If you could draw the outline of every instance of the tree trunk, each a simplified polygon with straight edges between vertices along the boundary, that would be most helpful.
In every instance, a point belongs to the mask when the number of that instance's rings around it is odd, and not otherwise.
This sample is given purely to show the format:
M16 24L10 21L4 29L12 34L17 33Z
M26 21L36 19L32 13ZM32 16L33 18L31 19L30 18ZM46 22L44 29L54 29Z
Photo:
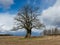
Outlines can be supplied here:
M27 30L27 32L25 38L31 38L31 30Z

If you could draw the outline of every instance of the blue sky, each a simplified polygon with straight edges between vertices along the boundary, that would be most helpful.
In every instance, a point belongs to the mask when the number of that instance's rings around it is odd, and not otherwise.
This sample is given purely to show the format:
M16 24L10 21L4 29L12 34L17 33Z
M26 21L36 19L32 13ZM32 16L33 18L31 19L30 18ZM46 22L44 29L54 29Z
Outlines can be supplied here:
M42 11L40 13L42 14L37 18L41 19L44 24L45 24L47 28L52 27L57 27L55 26L60 27L60 19L59 21L60 17L60 0L0 0L0 30L1 32L10 31L10 28L11 30L14 25L14 18L17 14L18 10L22 8L24 5L28 4L32 6L36 6L40 7L40 10L38 11ZM39 32L39 31L38 30L38 32Z
M56 1L57 0L48 0L50 1L46 0L10 0L12 1L7 0L9 1L5 0L6 1L4 2L4 0L2 1L1 0L0 3L0 13L7 12L11 13L15 13L19 10L18 9L23 7L24 5L29 4L33 6L39 6L41 10L47 9L48 7L53 6ZM2 2L3 2L3 4L1 3ZM7 2L7 3L6 4L6 2ZM8 4L8 2L9 2L9 3ZM8 5L8 6L7 7L7 5Z

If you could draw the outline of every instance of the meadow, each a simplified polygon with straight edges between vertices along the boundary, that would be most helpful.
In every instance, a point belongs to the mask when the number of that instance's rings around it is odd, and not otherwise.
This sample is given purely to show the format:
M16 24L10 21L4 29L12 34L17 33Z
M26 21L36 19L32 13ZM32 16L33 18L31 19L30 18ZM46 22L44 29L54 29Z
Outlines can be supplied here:
M0 36L0 45L60 45L60 36L47 36L41 37L37 37L33 38L35 37L31 38L26 38L18 36Z

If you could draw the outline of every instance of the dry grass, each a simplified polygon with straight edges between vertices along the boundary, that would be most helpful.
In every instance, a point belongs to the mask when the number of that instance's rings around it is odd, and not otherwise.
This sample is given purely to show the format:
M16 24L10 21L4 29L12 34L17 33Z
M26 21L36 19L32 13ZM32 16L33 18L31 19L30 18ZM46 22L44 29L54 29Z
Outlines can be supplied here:
M0 45L60 45L60 36L47 36L35 38L26 39L22 37L17 36L19 37L13 36L0 36Z

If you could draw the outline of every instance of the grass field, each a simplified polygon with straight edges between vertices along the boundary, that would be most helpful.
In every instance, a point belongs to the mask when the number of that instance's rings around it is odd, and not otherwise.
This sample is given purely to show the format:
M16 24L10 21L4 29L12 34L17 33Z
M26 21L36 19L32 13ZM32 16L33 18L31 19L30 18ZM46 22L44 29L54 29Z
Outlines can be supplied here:
M60 45L60 36L47 36L35 38L29 38L31 39L26 38L26 39L22 37L16 36L0 36L0 45Z

